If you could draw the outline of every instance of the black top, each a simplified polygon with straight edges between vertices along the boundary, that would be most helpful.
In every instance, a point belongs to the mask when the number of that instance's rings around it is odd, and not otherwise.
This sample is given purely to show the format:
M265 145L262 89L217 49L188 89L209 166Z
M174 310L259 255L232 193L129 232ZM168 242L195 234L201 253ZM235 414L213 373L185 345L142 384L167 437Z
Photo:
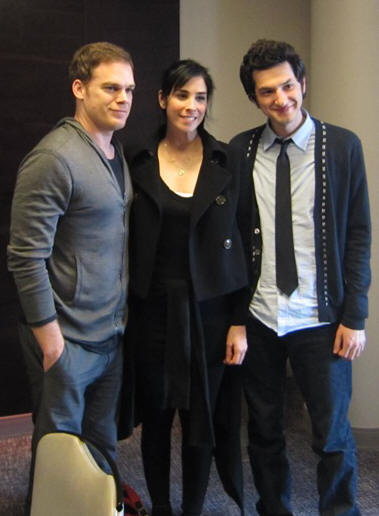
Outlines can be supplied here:
M115 148L115 154L113 159L108 159L108 161L114 173L120 187L121 192L124 194L125 188L125 184L123 168L122 160L117 149Z
M192 201L192 197L183 197L177 194L169 188L163 180L161 180L162 218L162 222L157 251L150 294L156 295L166 292L167 288L167 280L178 279L189 280L189 255L188 250L189 228L189 224Z

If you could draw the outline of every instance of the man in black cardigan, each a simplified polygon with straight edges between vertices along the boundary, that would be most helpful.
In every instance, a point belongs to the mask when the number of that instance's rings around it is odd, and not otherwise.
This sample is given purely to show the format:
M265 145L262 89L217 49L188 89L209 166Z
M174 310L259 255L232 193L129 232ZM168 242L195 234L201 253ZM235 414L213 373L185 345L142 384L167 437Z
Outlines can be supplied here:
M291 45L282 42L257 40L245 55L240 70L241 81L248 96L267 117L266 125L242 133L233 138L232 143L243 148L247 165L252 174L254 190L252 209L251 277L252 293L248 331L249 347L244 366L245 391L249 410L249 453L255 482L259 495L257 509L260 515L291 515L289 464L286 453L283 423L284 390L287 358L304 397L312 422L312 447L320 459L317 471L320 515L355 516L361 514L356 504L357 472L355 445L348 419L348 411L351 395L351 364L365 348L364 321L368 314L367 293L370 281L370 219L366 177L360 140L352 132L314 119L302 107L306 84L304 64Z

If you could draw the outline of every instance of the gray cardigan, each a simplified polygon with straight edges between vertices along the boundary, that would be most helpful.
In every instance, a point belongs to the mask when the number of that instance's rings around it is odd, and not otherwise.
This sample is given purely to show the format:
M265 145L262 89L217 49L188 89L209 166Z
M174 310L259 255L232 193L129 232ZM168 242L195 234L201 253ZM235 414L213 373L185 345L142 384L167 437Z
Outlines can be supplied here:
M8 267L13 273L26 321L31 325L38 325L57 318L65 338L92 346L124 331L126 316L126 298L128 274L127 251L129 207L132 193L127 166L124 159L125 196L121 191L116 178L103 152L76 121L71 118L65 118L27 155L20 167L12 207L10 238L8 249ZM117 142L113 142L119 149L121 157L122 151Z

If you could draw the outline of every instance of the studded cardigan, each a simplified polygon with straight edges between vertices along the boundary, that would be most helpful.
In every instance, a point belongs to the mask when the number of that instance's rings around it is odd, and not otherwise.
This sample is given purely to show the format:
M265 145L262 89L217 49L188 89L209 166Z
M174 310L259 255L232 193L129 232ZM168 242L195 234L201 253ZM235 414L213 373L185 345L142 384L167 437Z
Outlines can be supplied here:
M366 174L361 143L357 136L349 130L313 119L316 127L315 158L315 196L314 217L318 310L320 322L340 322L351 329L363 329L365 320L368 315L368 299L367 294L370 283L370 257L371 229ZM250 265L250 283L253 295L259 279L261 264L262 243L259 213L254 191L251 211L252 229L249 261ZM243 149L246 166L253 172L258 143L265 125L238 134L230 143Z

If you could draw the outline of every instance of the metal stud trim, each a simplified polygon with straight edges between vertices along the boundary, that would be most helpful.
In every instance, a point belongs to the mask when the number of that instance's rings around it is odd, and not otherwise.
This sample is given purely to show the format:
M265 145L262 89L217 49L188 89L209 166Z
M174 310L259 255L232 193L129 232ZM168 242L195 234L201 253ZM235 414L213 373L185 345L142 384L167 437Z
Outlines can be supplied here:
M326 307L328 304L328 261L327 246L326 223L327 214L326 205L327 180L326 175L326 154L327 132L325 123L321 121L322 138L321 153L321 161L322 165L321 170L322 173L321 178L322 183L321 202L321 250L323 261L323 267L322 271L323 275L323 291L322 296L324 299Z

